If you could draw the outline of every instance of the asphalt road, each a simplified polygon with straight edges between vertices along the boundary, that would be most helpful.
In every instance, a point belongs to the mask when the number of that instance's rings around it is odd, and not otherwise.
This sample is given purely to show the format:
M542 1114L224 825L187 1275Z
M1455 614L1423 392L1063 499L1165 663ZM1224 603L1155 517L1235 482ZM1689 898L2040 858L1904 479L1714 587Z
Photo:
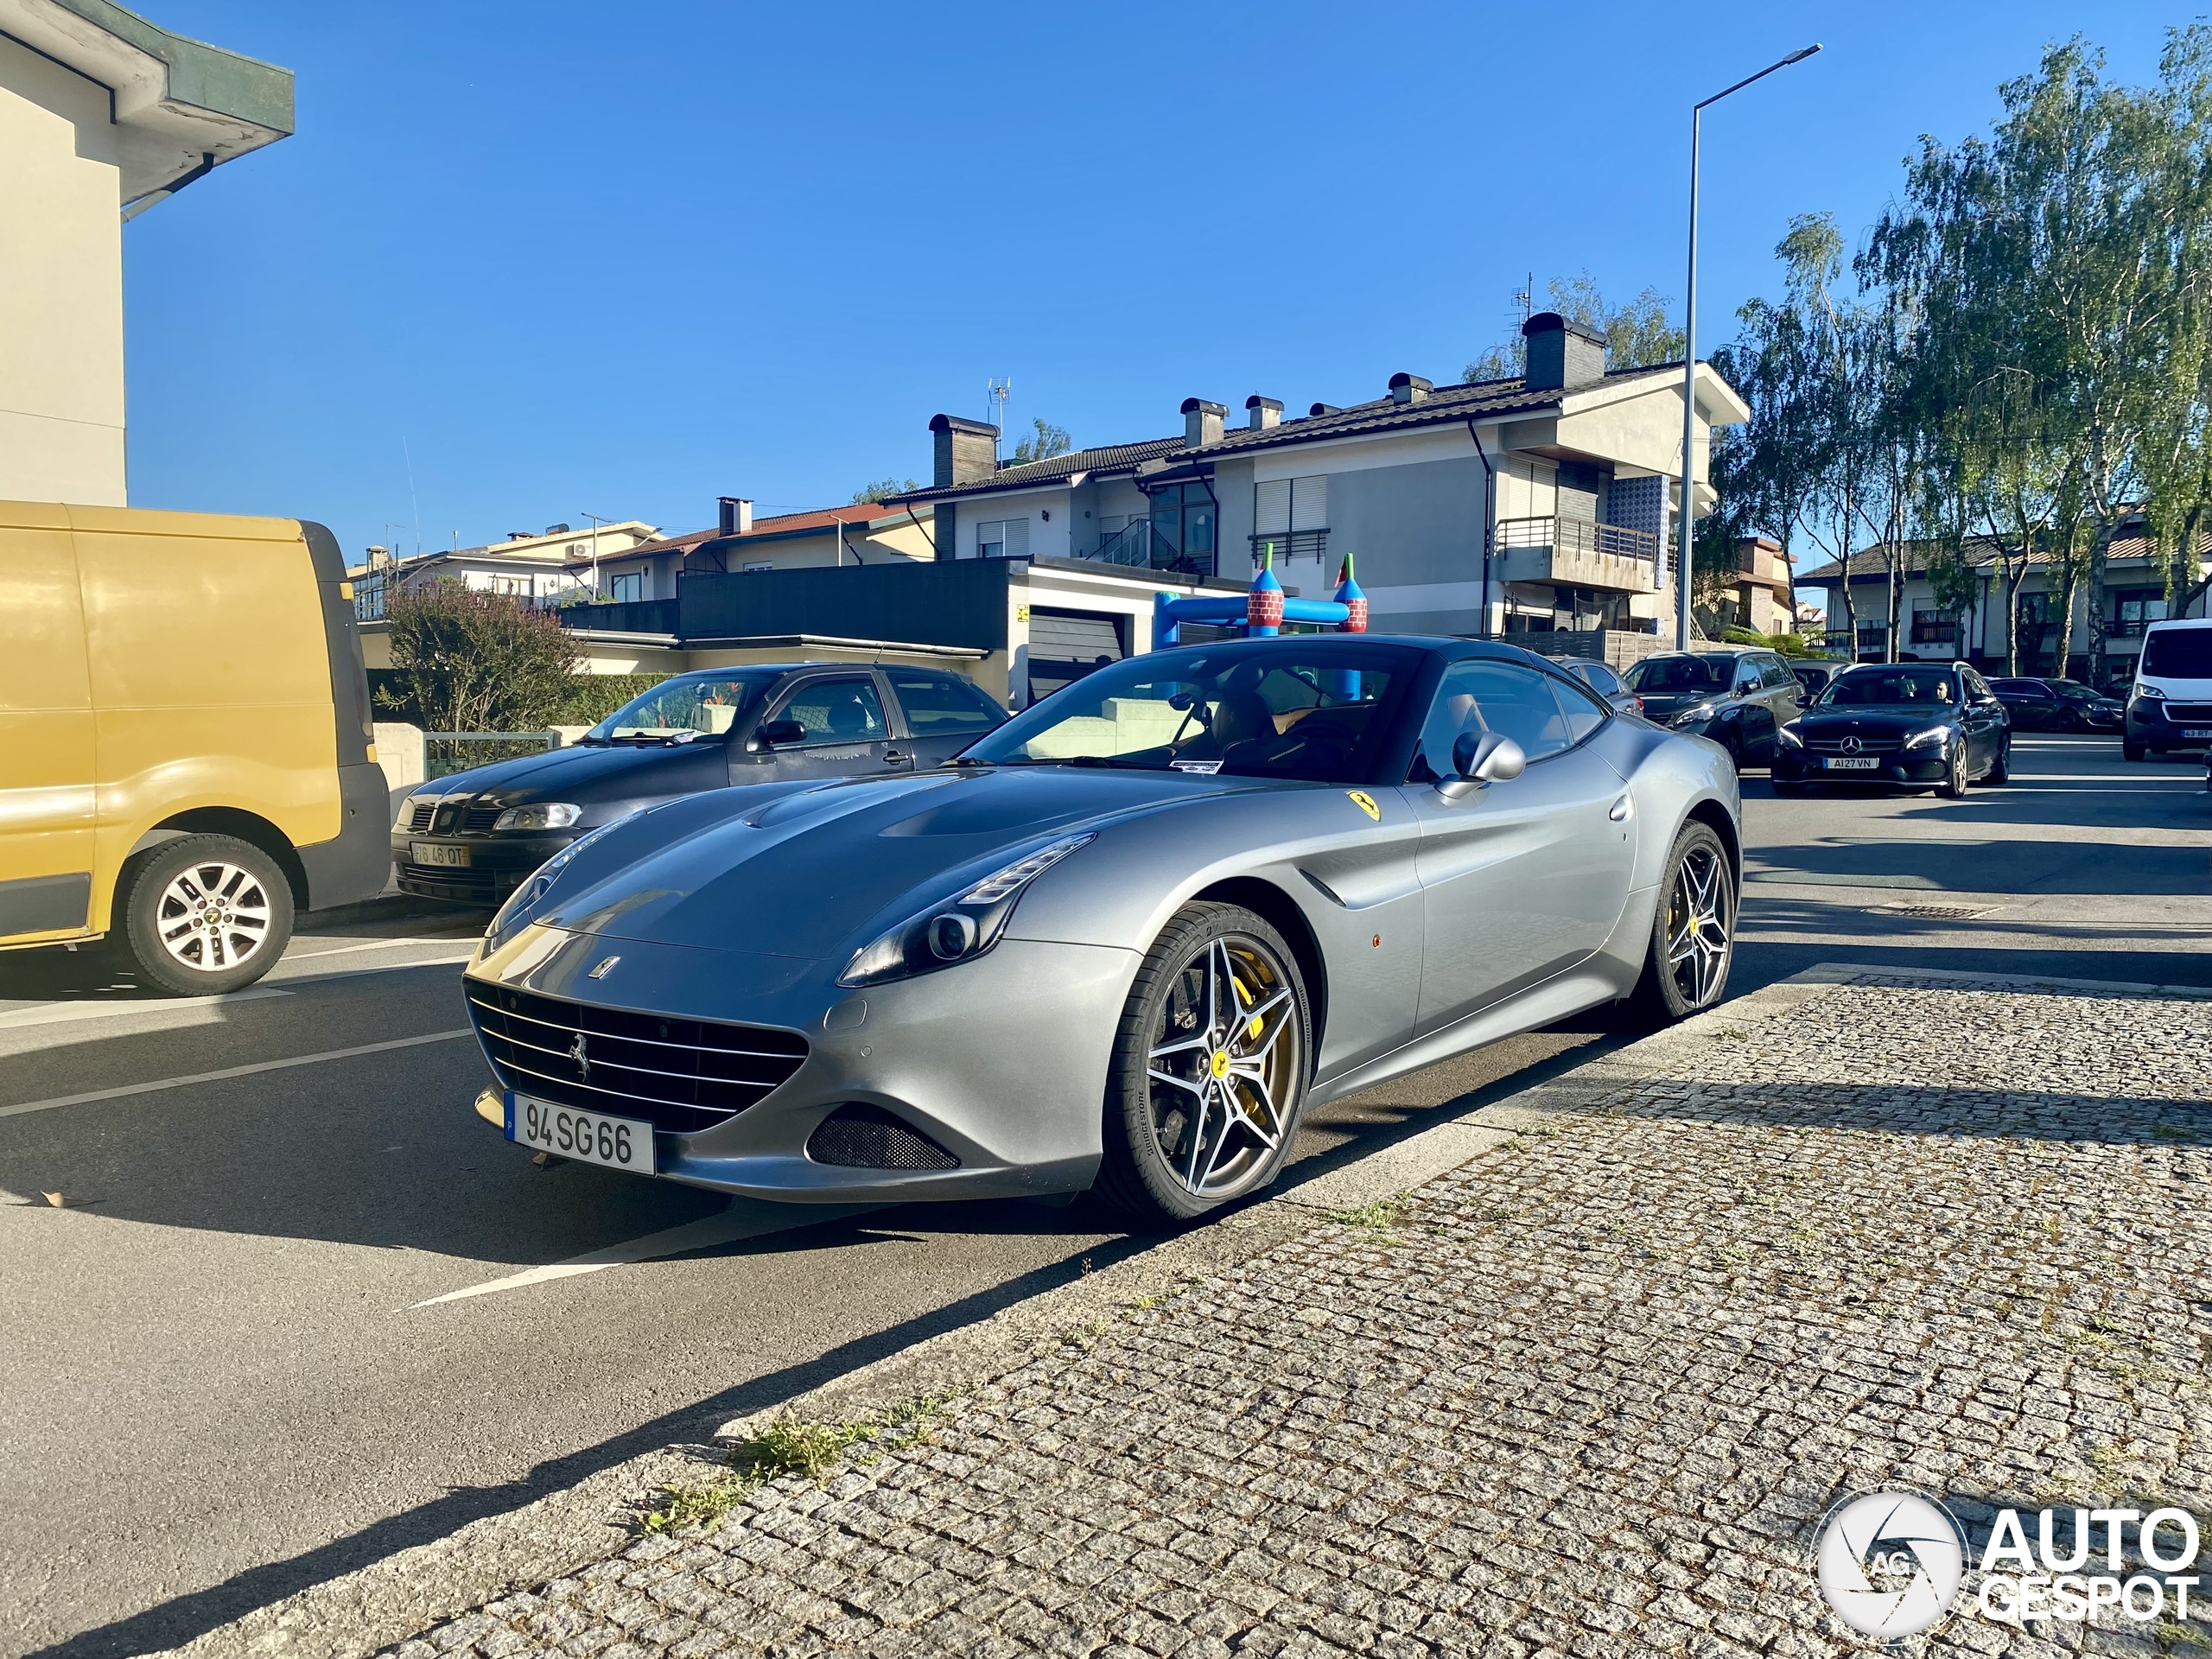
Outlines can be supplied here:
M778 1398L1137 1249L1084 1203L919 1206L848 1216L741 1202L574 1165L542 1170L476 1120L468 1104L485 1074L460 1012L457 978L474 923L461 915L306 935L253 993L205 1005L154 1004L85 957L44 951L0 957L0 1286L10 1340L0 1346L0 1650L111 1656L167 1647L256 1606ZM2013 784L1957 802L1862 792L1777 800L1760 775L1746 779L1749 881L1733 988L1744 991L1825 959L2212 986L2212 803L2198 766L2124 765L2110 739L2021 738ZM1301 1174L1417 1128L1439 1106L1522 1087L1618 1037L1595 1017L1504 1043L1330 1109L1300 1138Z

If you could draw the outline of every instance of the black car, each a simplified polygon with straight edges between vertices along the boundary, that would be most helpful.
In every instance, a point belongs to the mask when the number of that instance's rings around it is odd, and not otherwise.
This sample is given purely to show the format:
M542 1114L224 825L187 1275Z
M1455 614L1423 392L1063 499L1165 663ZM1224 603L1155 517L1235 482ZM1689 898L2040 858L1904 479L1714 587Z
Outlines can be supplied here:
M2124 703L2099 695L2082 683L2068 679L1999 677L1988 681L1993 691L2005 704L2016 730L2063 731L2117 731L2124 722Z
M1642 701L1643 716L1655 723L1710 739L1728 750L1737 766L1769 765L1776 752L1776 732L1796 715L1803 689L1786 661L1772 651L1749 649L1693 653L1672 652L1646 657L1629 669L1624 683Z
M1836 675L1819 698L1782 733L1772 776L1777 793L1797 793L1808 783L1869 783L1937 788L1952 798L1964 797L1971 780L2000 785L2007 779L2012 725L2005 706L1975 671L1963 664L1857 664Z
M938 766L1008 715L963 676L920 667L787 664L693 671L663 682L593 728L575 746L487 765L424 784L405 800L391 837L398 887L408 893L485 906L497 905L537 868L589 830L650 804L738 784L908 771Z

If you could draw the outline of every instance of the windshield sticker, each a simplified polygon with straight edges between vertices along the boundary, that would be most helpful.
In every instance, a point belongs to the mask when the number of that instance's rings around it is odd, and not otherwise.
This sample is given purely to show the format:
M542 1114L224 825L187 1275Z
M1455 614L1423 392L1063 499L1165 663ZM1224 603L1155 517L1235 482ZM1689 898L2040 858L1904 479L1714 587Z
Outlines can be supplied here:
M1170 762L1171 768L1181 772L1209 775L1217 773L1223 763L1218 760L1178 760Z
M1347 791L1347 798L1369 816L1370 819L1379 822L1380 815L1379 807L1371 796L1362 791Z

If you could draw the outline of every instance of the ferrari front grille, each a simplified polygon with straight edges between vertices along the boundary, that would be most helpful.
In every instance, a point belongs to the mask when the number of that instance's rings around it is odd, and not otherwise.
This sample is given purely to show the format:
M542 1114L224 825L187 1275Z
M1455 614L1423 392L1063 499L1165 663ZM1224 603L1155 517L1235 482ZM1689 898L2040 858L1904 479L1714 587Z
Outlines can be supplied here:
M756 1103L796 1072L810 1052L806 1039L797 1033L766 1027L682 1019L588 1005L472 981L466 986L469 1011L487 1058L505 1087L562 1104L649 1120L658 1128L690 1134L712 1127Z

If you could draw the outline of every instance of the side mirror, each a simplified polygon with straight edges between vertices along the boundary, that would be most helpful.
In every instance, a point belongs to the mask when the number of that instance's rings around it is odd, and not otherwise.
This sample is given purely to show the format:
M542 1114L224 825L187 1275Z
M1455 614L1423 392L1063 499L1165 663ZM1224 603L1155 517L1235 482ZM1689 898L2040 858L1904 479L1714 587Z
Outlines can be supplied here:
M807 736L802 722L792 720L779 720L767 722L756 728L747 744L748 750L757 753L769 751L779 746L803 743Z
M1809 707L1811 700L1807 695L1800 694L1793 699L1795 706L1800 709Z
M1515 741L1497 733L1464 733L1454 744L1453 762L1459 776L1441 781L1435 786L1439 794L1447 800L1458 800L1491 782L1510 780L1521 775L1526 763L1525 753Z

